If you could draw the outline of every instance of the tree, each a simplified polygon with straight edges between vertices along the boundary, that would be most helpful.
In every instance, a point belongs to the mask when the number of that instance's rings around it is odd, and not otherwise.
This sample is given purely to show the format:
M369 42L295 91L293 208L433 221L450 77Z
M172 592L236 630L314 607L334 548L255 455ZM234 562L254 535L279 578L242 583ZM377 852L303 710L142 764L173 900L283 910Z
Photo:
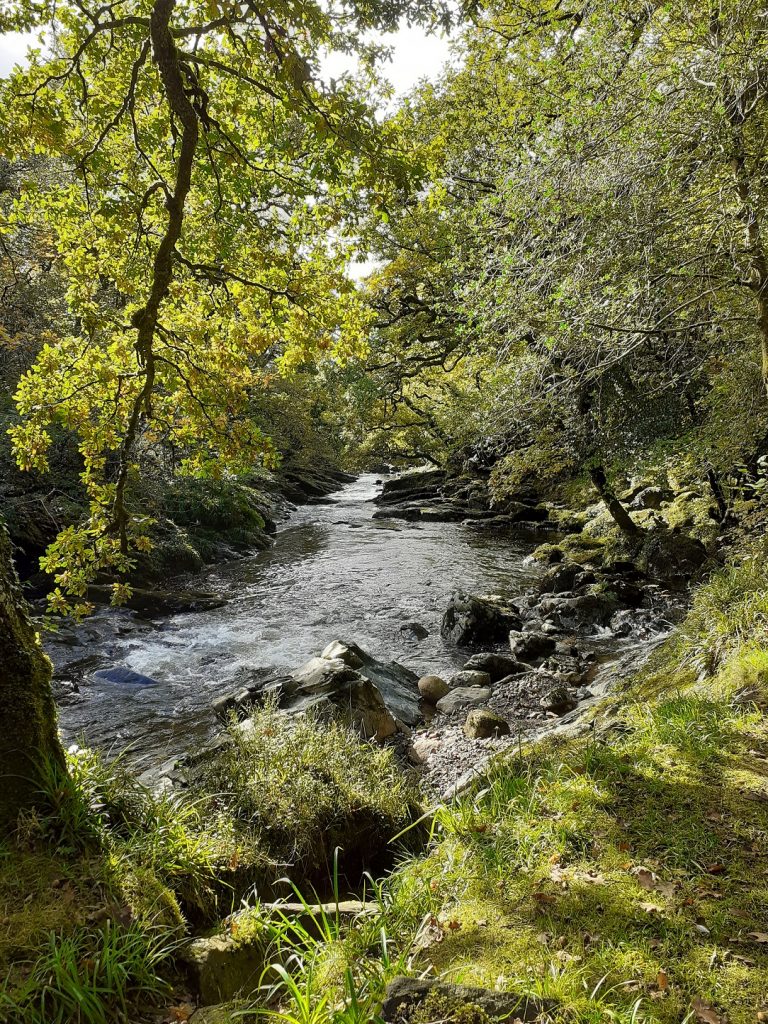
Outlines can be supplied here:
M41 767L45 761L56 761L63 764L63 755L57 734L55 710L50 685L50 663L43 653L36 633L31 623L12 563L10 541L4 527L0 524L0 667L0 770L2 777L0 784L0 833L14 824L21 809L40 802Z
M362 85L348 78L325 87L314 72L324 49L356 51L369 71L377 50L365 41L366 32L394 28L402 16L431 22L447 14L428 0L365 0L361 3L282 2L265 9L251 0L115 0L96 6L76 0L11 0L0 16L0 31L42 29L45 43L0 86L0 156L12 162L50 160L62 173L29 176L0 226L0 238L38 232L50 241L53 266L65 284L68 312L17 387L19 422L10 430L20 468L46 470L52 427L57 423L78 436L91 512L83 522L63 530L43 563L57 577L53 609L87 611L87 584L99 573L115 574L114 600L124 600L134 552L148 547L146 514L131 504L129 485L143 450L168 442L183 453L182 472L213 477L276 461L277 452L250 415L252 399L276 373L287 372L309 359L343 358L362 349L370 316L345 272L349 246L342 239L362 209L377 203L377 184L388 175L404 184L409 172L392 131L377 122ZM3 668L0 714L0 771L16 782L0 806L3 824L32 793L19 766L20 743L28 760L59 755L48 676L13 574L5 536L0 551L0 604Z

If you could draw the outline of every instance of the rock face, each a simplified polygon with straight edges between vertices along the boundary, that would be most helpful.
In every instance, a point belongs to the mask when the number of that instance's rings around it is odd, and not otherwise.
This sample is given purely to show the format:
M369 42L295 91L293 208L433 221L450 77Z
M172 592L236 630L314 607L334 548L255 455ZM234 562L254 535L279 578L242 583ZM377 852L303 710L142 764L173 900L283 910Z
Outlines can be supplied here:
M444 697L437 702L437 709L444 714L449 714L459 710L464 707L472 706L476 707L485 704L490 699L492 692L490 688L474 686L470 687L460 687L453 689Z
M522 623L519 615L513 607L488 598L458 593L453 596L443 617L441 631L443 636L459 646L483 646L503 643L511 630L521 628Z
M488 709L475 709L469 712L463 728L465 735L474 739L481 739L509 735L510 731L509 723L500 715Z
M440 699L448 693L450 688L447 682L441 677L434 675L427 675L419 679L418 684L419 691L424 700L431 705L436 705Z
M489 1024L495 1024L500 1021L513 1021L534 1022L555 1005L549 1000L536 1000L511 992L501 992L452 984L434 979L420 979L397 977L387 987L382 1007L382 1019L389 1024L408 1024L420 1010L418 1019L438 1020L442 1024L460 1024L464 1022L485 1021ZM425 1006L429 1012L424 1017Z

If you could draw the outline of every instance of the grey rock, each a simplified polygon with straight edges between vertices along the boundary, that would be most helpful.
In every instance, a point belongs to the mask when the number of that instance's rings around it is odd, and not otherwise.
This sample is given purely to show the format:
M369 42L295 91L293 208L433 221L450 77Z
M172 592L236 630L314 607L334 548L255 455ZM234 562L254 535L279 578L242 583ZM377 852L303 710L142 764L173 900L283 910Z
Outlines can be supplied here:
M483 646L498 643L503 643L510 630L521 628L521 619L516 610L497 600L460 593L453 596L443 617L441 631L443 636L459 646Z
M481 671L489 674L491 683L497 682L501 679L513 675L522 673L530 670L530 666L525 664L510 656L491 653L473 655L463 666L463 671Z
M437 702L437 709L444 714L448 714L468 706L480 706L488 702L492 694L490 688L473 686L474 687L460 687L452 690Z
M410 1019L412 1013L424 1003L428 996L439 997L442 1003L441 1012L451 1013L454 1007L456 1016L440 1016L441 1024L451 1024L466 1019L466 1007L477 1007L487 1015L493 1024L499 1021L511 1022L516 1019L525 1022L533 1022L555 1007L553 1000L540 1000L511 992L502 992L453 984L431 978L420 979L397 977L387 986L382 1007L382 1017L386 1024L402 1024Z
M556 641L553 637L540 632L531 632L527 633L511 632L509 636L510 648L515 658L530 665L539 664L555 650Z
M484 671L474 670L462 670L451 677L449 681L450 689L469 687L489 687L492 681L489 673Z

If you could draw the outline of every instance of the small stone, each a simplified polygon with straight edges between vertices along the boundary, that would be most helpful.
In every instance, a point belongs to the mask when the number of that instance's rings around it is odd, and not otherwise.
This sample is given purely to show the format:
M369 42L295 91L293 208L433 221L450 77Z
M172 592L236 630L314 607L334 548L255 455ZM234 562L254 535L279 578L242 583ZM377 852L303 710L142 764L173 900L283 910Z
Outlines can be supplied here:
M409 760L414 764L421 765L427 762L430 756L440 748L441 742L437 737L423 736L417 737L412 744L408 753Z
M461 687L489 687L491 684L491 676L488 672L476 670L463 670L453 675L449 682L450 689L455 689Z
M418 688L422 698L430 704L434 705L451 690L449 685L443 678L436 675L427 675L420 678L418 682Z
M488 709L476 708L469 712L463 730L466 736L473 739L482 739L510 735L510 727L508 722L500 715Z

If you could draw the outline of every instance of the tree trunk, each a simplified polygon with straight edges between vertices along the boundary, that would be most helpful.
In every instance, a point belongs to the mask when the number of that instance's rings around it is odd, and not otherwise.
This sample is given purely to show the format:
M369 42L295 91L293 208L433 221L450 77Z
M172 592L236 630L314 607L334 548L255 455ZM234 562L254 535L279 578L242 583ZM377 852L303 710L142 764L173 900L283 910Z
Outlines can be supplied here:
M55 706L50 686L51 664L43 652L29 616L12 561L10 540L4 526L0 522L0 833L13 827L20 810L36 803L40 796L40 767L47 758L63 763L63 753L58 737Z
M640 527L635 524L630 515L608 485L605 473L602 467L595 467L590 470L590 476L595 487L606 506L609 513L621 530L628 535L635 537L643 532Z

